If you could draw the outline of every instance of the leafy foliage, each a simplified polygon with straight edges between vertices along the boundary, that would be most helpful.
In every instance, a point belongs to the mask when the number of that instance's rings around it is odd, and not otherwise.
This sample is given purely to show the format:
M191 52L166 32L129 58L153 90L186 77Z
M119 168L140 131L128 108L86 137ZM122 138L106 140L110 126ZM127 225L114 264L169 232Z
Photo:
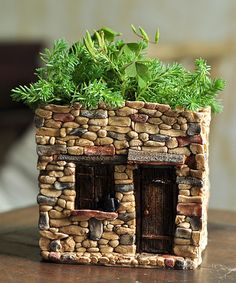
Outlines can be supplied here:
M61 39L55 42L51 50L47 49L41 54L41 58L45 65L35 71L39 81L28 86L20 86L12 90L12 96L14 100L24 102L30 106L35 107L41 104L51 103L64 104L69 104L75 102L79 102L88 108L94 108L101 102L114 107L120 106L126 100L138 100L170 104L173 108L182 107L195 111L206 106L211 106L214 112L220 112L221 106L217 98L217 94L224 88L224 81L220 79L211 80L210 75L210 68L202 58L195 60L195 71L191 72L187 70L181 65L176 63L169 65L164 64L160 60L148 58L145 54L147 48L150 41L149 37L140 26L138 30L132 25L132 30L140 40L136 42L127 43L122 40L115 39L121 34L107 28L103 28L97 31L96 30L92 36L88 31L82 40L77 42L70 46L67 41ZM157 31L154 39L154 43L158 43L159 39L159 31Z

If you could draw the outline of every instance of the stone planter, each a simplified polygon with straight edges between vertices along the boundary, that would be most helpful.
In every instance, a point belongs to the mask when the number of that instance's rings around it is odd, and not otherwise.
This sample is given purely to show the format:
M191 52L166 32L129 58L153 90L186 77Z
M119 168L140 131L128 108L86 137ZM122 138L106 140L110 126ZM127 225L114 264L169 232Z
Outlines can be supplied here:
M201 254L207 243L207 207L209 191L208 174L208 141L210 118L210 107L194 113L183 109L173 110L167 105L154 103L134 102L127 101L124 107L117 109L107 109L102 106L95 110L83 109L78 103L71 106L47 105L37 109L35 117L40 192L38 198L40 214L39 221L41 254L43 259L56 262L70 262L82 264L117 265L141 267L163 267L181 269L194 269L201 263ZM113 206L109 209L106 204L110 202L113 197Z

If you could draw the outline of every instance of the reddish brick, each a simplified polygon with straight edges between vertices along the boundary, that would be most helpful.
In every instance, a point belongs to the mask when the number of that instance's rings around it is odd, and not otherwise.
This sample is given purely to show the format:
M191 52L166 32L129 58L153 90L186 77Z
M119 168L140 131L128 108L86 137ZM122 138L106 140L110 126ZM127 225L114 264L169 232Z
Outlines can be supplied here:
M130 116L132 121L136 122L145 123L147 121L148 117L147 115L143 114L133 114Z
M53 115L53 119L57 121L68 122L74 121L75 118L72 114L68 113L57 113Z
M202 216L202 205L198 203L179 203L177 206L177 213L180 214L187 216Z
M84 154L87 155L114 155L115 153L115 149L113 145L110 145L106 146L95 146L85 147L84 150Z
M178 142L178 145L181 147L188 145L191 143L203 144L203 140L201 135L195 135L193 136L189 136L183 137L185 136L177 137L176 138Z

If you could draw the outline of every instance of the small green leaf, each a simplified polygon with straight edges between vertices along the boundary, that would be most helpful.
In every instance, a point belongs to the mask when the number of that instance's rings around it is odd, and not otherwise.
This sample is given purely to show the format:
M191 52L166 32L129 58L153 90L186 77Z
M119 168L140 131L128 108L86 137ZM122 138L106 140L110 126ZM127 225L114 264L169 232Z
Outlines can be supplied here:
M132 32L133 30L134 34L138 35L138 33L134 25L132 24L131 23Z
M125 73L130 77L136 77L137 73L136 67L135 63L133 63L129 65L125 68Z
M140 88L141 89L145 88L147 84L145 80L143 80L143 78L139 76L137 76L138 84L138 85Z
M119 33L107 27L105 27L101 28L98 32L102 31L103 33L104 31L104 36L105 40L112 42L113 42L116 36L120 36L122 34L120 33Z
M96 37L99 47L101 48L105 47L103 45L102 39L100 35L96 30L95 33L94 33Z
M135 62L136 69L137 75L143 79L143 80L147 81L150 77L150 75L148 67L144 64L140 62Z
M156 44L159 42L160 32L159 34L159 29L158 29L155 34L155 39L154 40Z

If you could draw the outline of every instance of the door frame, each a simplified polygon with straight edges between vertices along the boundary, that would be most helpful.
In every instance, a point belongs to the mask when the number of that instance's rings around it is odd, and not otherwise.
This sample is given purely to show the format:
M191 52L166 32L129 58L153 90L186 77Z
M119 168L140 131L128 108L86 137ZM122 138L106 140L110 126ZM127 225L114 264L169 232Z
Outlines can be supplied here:
M136 247L137 253L141 253L146 251L142 251L142 220L143 222L142 215L142 195L141 190L142 192L141 183L141 170L144 168L168 168L173 167L174 171L176 168L175 166L165 165L149 165L141 164L135 169L134 174L135 197L136 213ZM178 198L178 194L177 185L175 182L173 185L173 191L174 189L173 196L173 204L172 202L173 208L173 219L173 226L172 231L173 229L172 242L172 246L173 246L175 227L175 221L176 209ZM177 175L173 173L175 176Z

